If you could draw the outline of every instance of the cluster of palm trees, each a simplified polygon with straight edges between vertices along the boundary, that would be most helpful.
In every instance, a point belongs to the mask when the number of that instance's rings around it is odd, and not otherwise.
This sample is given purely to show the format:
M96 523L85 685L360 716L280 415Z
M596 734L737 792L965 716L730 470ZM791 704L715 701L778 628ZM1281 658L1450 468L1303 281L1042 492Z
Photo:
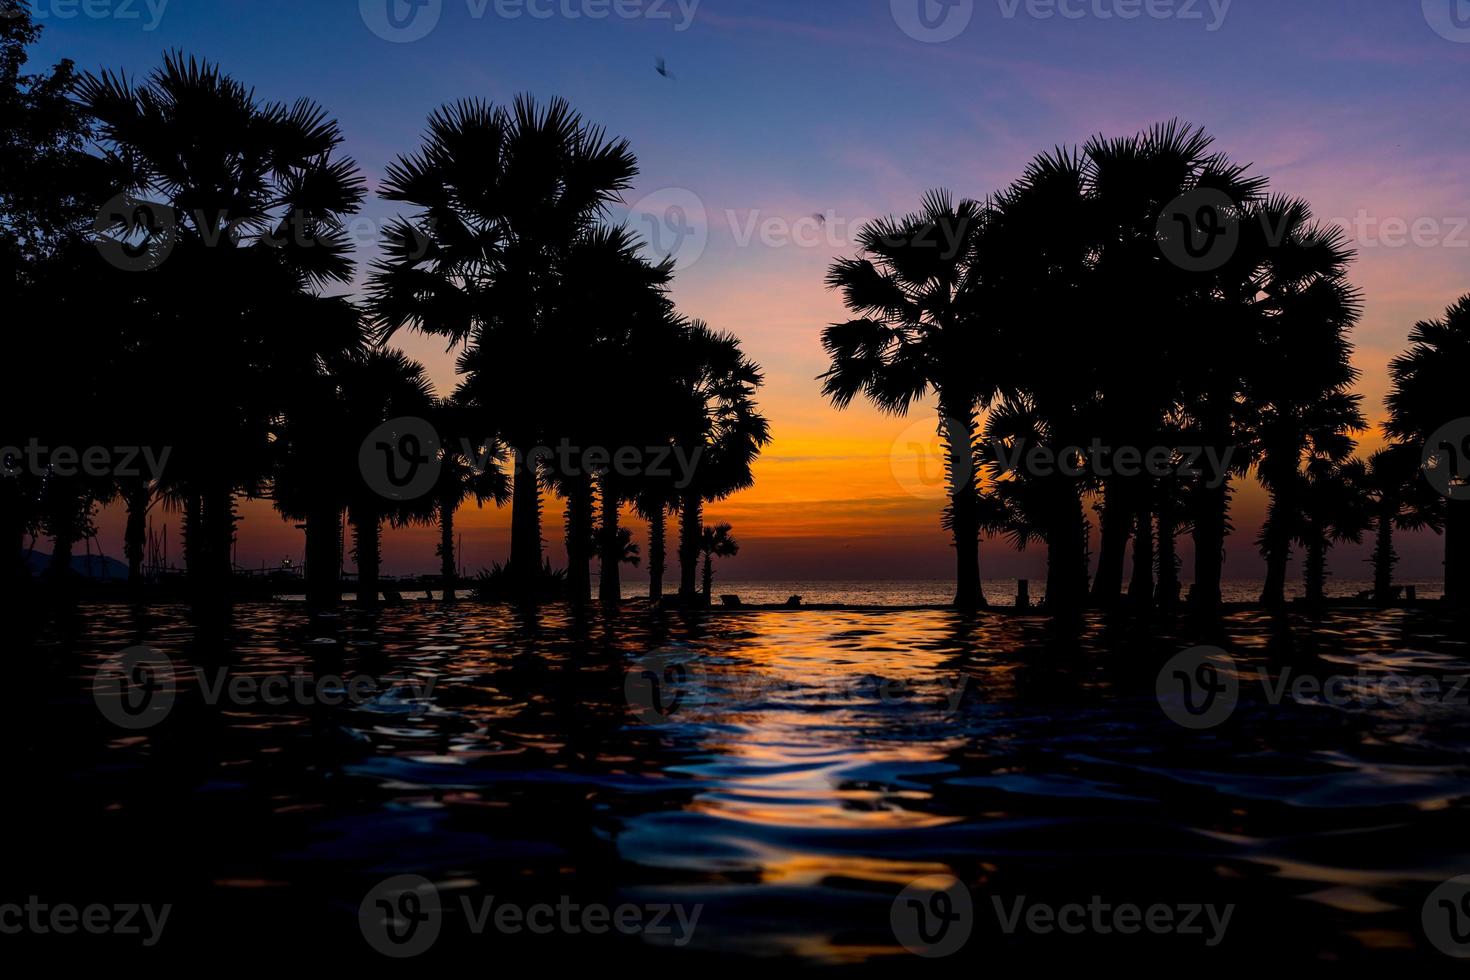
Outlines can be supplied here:
M1446 596L1458 605L1470 602L1465 507L1432 491L1419 473L1424 439L1440 425L1470 414L1459 384L1470 336L1470 299L1413 333L1413 349L1394 363L1388 432L1396 441L1364 462L1354 458L1355 434L1365 428L1348 333L1359 317L1360 298L1346 276L1353 252L1340 230L1316 223L1306 202L1268 193L1267 181L1218 152L1204 131L1173 121L1127 139L1104 139L1038 156L1015 183L982 202L931 192L917 214L871 222L859 236L860 255L835 262L827 277L855 318L826 328L823 339L831 360L823 391L840 408L861 396L894 415L933 400L945 449L948 499L943 518L957 550L957 607L984 606L978 554L982 533L1000 534L1021 548L1038 541L1047 547L1047 605L1058 612L1096 606L1171 607L1181 599L1178 535L1193 534L1193 605L1218 608L1234 481L1255 475L1269 495L1269 509L1258 543L1266 568L1263 603L1282 605L1293 545L1305 548L1307 595L1321 598L1330 547L1375 532L1375 594L1384 601L1392 594L1393 532L1448 524ZM1230 232L1208 262L1179 261L1166 245L1172 213L1197 201L1212 202L1211 227ZM1136 455L1158 447L1176 464L1159 473L1112 464L1127 451ZM1008 465L1038 447L1063 464L1040 468ZM1199 457L1223 462L1219 474L1184 465ZM1101 524L1094 567L1089 502Z
M67 378L39 378L10 395L3 444L155 446L171 451L166 472L131 479L34 474L2 483L7 565L16 571L25 533L50 535L59 572L100 504L118 499L127 510L126 550L131 576L141 576L147 515L157 503L182 513L185 573L201 595L228 594L239 498L269 497L284 516L305 526L308 598L325 603L340 598L344 513L363 602L378 600L382 526L437 522L446 598L453 598L456 577L454 514L468 500L512 505L510 580L518 595L533 597L546 581L540 513L545 493L565 500L566 585L573 600L589 599L592 558L600 560L602 599L620 598L619 565L638 555L621 513L630 505L649 522L653 598L662 598L668 515L679 518L680 596L696 602L704 505L745 487L770 431L754 400L763 378L734 337L677 314L667 295L672 265L648 262L628 232L604 220L638 171L630 147L587 124L561 100L540 107L526 97L507 108L468 100L435 113L421 149L390 167L381 195L415 210L388 228L362 304L328 292L351 283L355 266L346 221L361 208L367 189L334 121L313 102L267 103L214 66L173 54L144 81L106 72L65 77L61 104L76 115L65 151L89 180L80 206L53 229L46 249L15 245L15 279L38 318L23 332L23 364L74 364ZM437 483L416 500L391 500L366 481L358 456L365 436L392 419L425 419L439 436ZM439 335L458 348L461 383L449 397L437 398L423 367L385 343L404 327ZM565 444L622 453L619 469L568 468L535 447ZM627 465L627 448L652 456L673 448L698 464L678 476L668 467ZM7 36L7 49L21 52L33 33ZM17 93L37 95L34 80L14 78ZM23 204L6 186L7 213Z

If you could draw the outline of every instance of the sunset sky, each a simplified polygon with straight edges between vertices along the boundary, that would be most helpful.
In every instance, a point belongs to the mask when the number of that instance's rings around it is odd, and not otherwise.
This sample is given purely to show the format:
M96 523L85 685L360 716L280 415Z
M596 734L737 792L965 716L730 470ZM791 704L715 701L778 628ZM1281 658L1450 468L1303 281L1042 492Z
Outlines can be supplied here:
M892 420L860 405L839 413L822 400L815 378L826 368L819 332L844 313L822 278L833 257L852 253L855 232L865 219L914 209L923 191L938 186L979 198L1013 181L1034 153L1101 134L1125 135L1174 116L1207 127L1223 150L1271 178L1273 189L1309 199L1320 217L1343 223L1361 248L1353 279L1364 293L1365 315L1355 336L1367 413L1381 419L1387 364L1416 320L1437 316L1470 286L1470 143L1463 103L1470 72L1470 22L1450 19L1451 0L1177 0L974 1L954 8L969 23L954 39L930 44L914 39L914 0L717 0L650 2L649 16L592 18L587 13L619 9L611 0L528 0L545 18L502 0L440 0L436 25L421 40L394 44L371 30L373 0L169 0L165 7L135 2L138 19L93 18L56 0L38 0L37 19L47 28L36 61L72 57L83 69L113 68L143 75L175 46L216 62L267 99L314 98L341 121L352 154L375 189L394 156L416 149L428 113L463 97L564 96L590 120L631 141L643 171L615 221L680 204L694 233L681 242L675 298L681 311L739 335L768 376L761 402L776 439L757 466L757 487L710 509L710 518L733 522L744 549L721 573L730 578L924 578L950 575L953 565L939 523L938 463L915 454L932 440L932 411ZM239 554L245 566L302 555L300 535L262 503L246 504ZM467 567L474 570L507 556L509 512L470 510L461 517ZM1249 489L1238 500L1226 576L1251 578L1261 570L1253 545L1261 495ZM388 532L384 571L405 574L434 568L432 528ZM453 386L453 359L437 340L405 335L402 346L426 362L443 392ZM981 553L987 575L1039 574L1042 552L1016 556L996 542ZM1439 542L1405 542L1403 574L1437 575ZM392 207L371 199L358 232L363 260ZM121 518L110 512L101 520L103 549L121 555ZM1338 575L1361 577L1360 550L1343 549ZM560 562L560 510L547 521L554 562ZM655 73L662 57L673 79Z

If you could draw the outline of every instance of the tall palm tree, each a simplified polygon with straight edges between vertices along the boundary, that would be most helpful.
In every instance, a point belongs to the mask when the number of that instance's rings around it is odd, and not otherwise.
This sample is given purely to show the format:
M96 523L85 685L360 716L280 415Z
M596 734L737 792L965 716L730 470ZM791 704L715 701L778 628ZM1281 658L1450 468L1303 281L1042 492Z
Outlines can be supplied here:
M692 466L680 491L680 600L691 605L698 600L696 574L705 502L721 500L753 484L752 465L770 439L769 423L759 411L754 397L764 381L761 369L742 352L738 337L713 331L700 320L688 323L674 341L677 348L671 359L678 396L669 402L675 447Z
M377 349L344 362L339 372L349 443L358 446L383 423L396 418L428 418L434 414L436 403L431 384L422 365L396 350ZM359 604L370 606L378 602L381 559L381 524L386 520L396 525L434 521L439 515L439 501L432 492L413 500L390 500L366 482L362 473L352 483L346 510L353 537L352 553L357 567L357 595Z
M1449 308L1442 319L1418 322L1409 336L1410 348L1390 362L1390 370L1393 386L1388 398L1390 416L1386 429L1392 436L1424 446L1446 424L1470 417L1470 391L1463 382L1470 370L1470 294ZM1445 600L1460 609L1470 608L1470 501L1463 490L1464 458L1455 457L1457 494L1445 503ZM1455 447L1462 454L1465 447Z
M704 602L709 605L712 597L713 561L714 557L732 557L738 554L740 546L732 534L732 526L726 522L713 526L705 526L701 532L699 550L703 560L702 591Z
M492 501L499 507L510 500L510 484L500 466L504 451L496 439L477 434L473 411L462 399L452 396L435 401L430 418L440 438L440 467L436 483L430 494L440 532L436 553L439 558L444 603L456 602L456 583L458 575L455 539L455 515L464 504L473 499L478 507Z
M860 257L837 260L828 271L827 286L841 292L845 307L859 318L825 328L822 340L832 365L821 377L824 395L842 410L861 393L883 413L902 416L932 392L937 398L940 435L944 442L949 495L945 518L956 548L956 606L965 610L984 606L979 559L980 536L977 474L975 465L977 416L998 393L999 384L976 367L988 363L986 320L966 294L972 285L972 265L985 217L984 207L971 199L955 202L947 191L935 190L925 196L919 213L871 222L859 232Z
M310 345L326 352L312 361L291 359L282 364L281 404L273 426L273 464L270 495L278 511L289 520L301 522L305 533L305 589L308 603L317 608L335 605L341 600L342 515L351 498L350 488L360 481L359 444L347 436L351 421L342 385L352 363L366 356L368 334L359 309L340 297L304 299L294 318L301 333L315 336Z
M1355 458L1339 463L1319 458L1310 462L1301 478L1302 486L1295 496L1301 508L1295 535L1307 550L1304 572L1306 600L1318 604L1325 600L1326 565L1328 553L1334 544L1345 542L1358 543L1371 525L1372 517L1363 488L1366 471L1363 462Z
M1087 347L1087 355L1096 363L1097 403L1087 415L1102 446L1145 448L1170 444L1165 420L1192 391L1202 374L1195 348L1201 343L1180 323L1192 321L1196 297L1215 294L1211 274L1182 268L1166 256L1159 243L1160 217L1173 203L1208 190L1239 209L1255 198L1266 183L1213 149L1214 139L1203 130L1173 119L1132 137L1117 139L1092 138L1084 147L1085 206L1075 218L1092 236L1083 288L1097 310L1127 310L1107 333L1106 342ZM1118 600L1123 584L1125 551L1131 530L1138 529L1138 544L1130 593L1140 597L1151 591L1152 520L1162 491L1148 475L1130 476L1111 474L1103 479L1101 548L1092 593L1094 601L1105 606ZM1172 593L1163 553L1171 548L1161 527L1158 539L1161 591Z
M1442 531L1445 500L1421 477L1421 447L1410 443L1396 443L1379 450L1370 457L1361 476L1361 487L1374 523L1375 547L1370 560L1374 570L1374 599L1381 604L1389 602L1393 594L1393 571L1399 559L1394 547L1395 531L1415 532L1428 528L1438 533Z
M575 242L599 220L637 175L636 161L625 140L611 140L558 99L542 107L523 95L509 109L471 99L434 112L421 150L390 165L381 194L388 200L414 205L416 214L391 226L384 239L385 259L376 266L370 284L371 306L385 337L407 326L466 345L460 361L468 399L496 423L514 458L511 571L525 597L533 596L542 567L540 462L532 454L545 435L541 422L557 390L548 383L547 366L559 363L560 353L547 318L559 285L558 268Z
M208 63L171 53L142 85L111 71L83 76L77 87L78 99L96 121L98 145L114 171L117 191L156 202L151 209L121 208L108 231L161 259L145 288L160 300L145 346L159 375L139 382L169 386L176 401L191 406L187 417L177 420L174 490L186 500L186 558L195 581L218 590L230 574L235 492L256 492L267 468L269 432L279 390L274 372L286 354L308 360L316 354L283 309L316 289L350 280L353 262L343 218L358 211L365 189L353 161L336 155L343 138L337 125L315 102L263 103L252 91Z
M1278 607L1285 602L1285 579L1292 538L1291 522L1299 507L1293 496L1302 485L1300 468L1310 459L1342 464L1355 448L1350 434L1367 426L1359 407L1361 398L1350 391L1359 373L1351 364L1352 346L1347 336L1362 310L1359 295L1345 277L1354 254L1341 229L1317 225L1305 201L1274 197L1261 206L1258 217L1262 227L1272 229L1272 239L1264 253L1255 304L1262 328L1256 362L1246 380L1244 401L1258 460L1258 477L1272 497L1260 545L1268 566L1261 602Z

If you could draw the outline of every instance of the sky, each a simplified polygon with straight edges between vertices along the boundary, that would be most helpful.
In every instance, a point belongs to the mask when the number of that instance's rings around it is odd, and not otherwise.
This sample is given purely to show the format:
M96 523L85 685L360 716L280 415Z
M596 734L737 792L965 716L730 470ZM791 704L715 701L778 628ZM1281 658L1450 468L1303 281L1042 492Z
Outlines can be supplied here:
M315 99L341 122L347 145L374 190L394 157L417 149L429 113L454 99L565 96L588 120L630 140L642 172L612 220L630 222L680 263L673 296L681 311L736 334L767 373L761 403L775 438L756 468L756 487L710 507L708 519L731 521L744 548L720 570L733 579L933 578L952 574L952 552L939 525L940 488L931 408L895 420L860 404L839 413L820 397L821 328L847 317L822 278L833 258L850 254L863 221L915 209L923 192L937 186L977 199L1006 186L1036 153L1177 118L1206 127L1223 151L1271 179L1272 190L1308 198L1319 217L1343 225L1360 250L1351 278L1364 294L1364 316L1354 336L1367 415L1381 422L1387 365L1416 321L1435 317L1470 288L1470 147L1462 101L1470 70L1470 2L1455 0L593 0L34 0L45 35L33 58L144 74L175 48L213 61L268 100ZM261 501L244 504L238 560L250 566L301 557L301 535ZM509 511L470 509L460 515L466 567L482 568L507 556ZM1227 557L1227 577L1254 578L1261 572L1253 541L1264 503L1258 488L1242 488ZM436 568L432 527L388 531L384 571L398 575ZM986 575L1040 577L1045 555L988 542L981 552ZM453 358L436 339L404 335L400 345L426 363L442 392L454 386ZM1403 575L1438 577L1440 541L1404 541ZM364 261L395 206L370 199L357 230ZM1344 547L1333 561L1340 578L1365 577L1364 550ZM106 553L121 554L121 516L109 511L98 521ZM546 525L554 562L560 558L559 514Z

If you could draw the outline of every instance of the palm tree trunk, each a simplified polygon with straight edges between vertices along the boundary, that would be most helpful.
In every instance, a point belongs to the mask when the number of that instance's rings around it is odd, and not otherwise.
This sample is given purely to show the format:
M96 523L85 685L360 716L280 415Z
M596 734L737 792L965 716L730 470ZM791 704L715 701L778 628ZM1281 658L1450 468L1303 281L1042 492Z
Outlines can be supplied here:
M1172 479L1166 478L1161 489L1161 503L1157 519L1158 531L1158 577L1156 598L1160 608L1171 609L1177 605L1180 593L1179 566L1176 547L1176 526L1171 505L1173 492Z
M604 480L601 497L600 564L599 599L605 605L618 605L621 600L620 565L622 556L619 535L619 501L616 494L609 491Z
M712 568L713 564L711 553L706 553L703 558L702 591L704 601L706 605L710 605L712 600L712 586L713 572Z
M663 593L663 577L666 567L666 512L661 505L655 515L649 518L649 557L648 566L650 578L650 588L649 597L651 605L656 605L661 601Z
M148 480L141 480L126 491L126 515L124 549L128 564L128 582L135 586L142 583L146 544L146 520L152 497L152 488Z
M442 601L446 603L456 602L456 587L457 570L455 558L454 528L455 506L453 501L445 500L440 503L439 511L440 539L438 551L441 562L441 573L443 594Z
M1217 487L1206 484L1198 488L1194 517L1194 582L1191 593L1191 603L1196 609L1207 612L1218 609L1223 600L1222 587L1225 537L1228 524L1229 492L1228 482Z
M1470 501L1450 499L1447 503L1445 526L1445 599L1449 604L1462 610L1470 609Z
M182 525L183 547L186 575L191 587L197 591L205 578L205 560L206 538L204 523L202 494L192 487L186 492Z
M74 542L73 536L65 526L59 525L53 539L53 548L48 567L48 576L58 580L65 580L70 576Z
M227 598L231 590L233 572L232 551L236 518L234 508L233 491L228 483L216 483L202 501L202 525L206 539L204 548L205 576L209 599Z
M594 500L593 487L590 474L584 473L568 478L566 489L565 532L565 546L568 560L567 585L570 601L583 605L591 599L590 573L594 532L593 526Z
M955 607L968 610L986 607L987 602L984 596L979 561L979 546L980 530L978 488L974 463L975 419L967 405L962 412L941 407L941 419L951 476L951 524L957 564Z
M527 446L513 450L514 469L513 482L511 553L509 562L518 597L523 600L533 600L537 593L542 567L540 496L540 483L535 460L531 455Z
M1374 599L1381 606L1391 601L1393 571L1398 559L1393 546L1393 514L1383 511L1378 516L1375 547L1371 561L1374 571Z
M352 525L354 542L353 554L358 573L357 600L359 605L376 606L379 599L381 557L380 522L378 514L370 508L359 509L353 506L349 511L349 519Z
M1116 604L1121 597L1127 547L1131 534L1133 516L1127 502L1127 488L1122 478L1114 476L1105 482L1100 547L1097 572L1092 586L1092 597L1096 605L1105 606Z
M1154 589L1153 575L1155 556L1153 522L1153 513L1146 493L1140 493L1135 513L1135 530L1132 575L1128 592L1130 604L1147 608L1152 605Z
M702 527L702 499L697 492L686 493L682 502L679 552L680 570L680 586L679 595L682 600L691 602L697 599L696 582Z
M1325 599L1325 586L1327 547L1324 533L1318 528L1312 528L1305 566L1305 586L1306 598L1309 603L1322 603Z
M306 572L306 592L308 605L314 608L329 608L341 602L341 514L338 508L329 504L318 504L307 514L305 524Z
M1079 613L1085 603L1087 594L1083 504L1077 485L1072 479L1060 473L1044 479L1052 481L1053 496L1049 510L1047 534L1047 566L1046 607L1053 615Z
M1274 607L1285 606L1285 590L1288 565L1291 553L1291 530L1285 517L1286 505L1279 491L1275 493L1269 507L1262 538L1267 567L1265 582L1260 600L1263 605Z

